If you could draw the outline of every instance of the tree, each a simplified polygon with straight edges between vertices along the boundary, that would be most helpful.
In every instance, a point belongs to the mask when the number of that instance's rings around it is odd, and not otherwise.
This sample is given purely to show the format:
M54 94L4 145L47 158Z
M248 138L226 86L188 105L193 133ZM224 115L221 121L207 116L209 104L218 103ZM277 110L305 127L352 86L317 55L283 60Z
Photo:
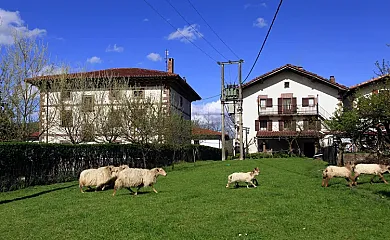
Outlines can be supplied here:
M0 84L0 91L2 104L7 106L7 110L1 114L9 119L5 122L11 122L18 127L13 128L14 134L11 134L15 140L26 140L33 131L30 127L30 123L38 121L39 101L39 93L37 88L25 81L28 78L39 76L48 72L49 61L47 49L47 45L38 39L27 36L20 32L15 31L13 35L13 43L4 47L0 57L0 77L2 80Z

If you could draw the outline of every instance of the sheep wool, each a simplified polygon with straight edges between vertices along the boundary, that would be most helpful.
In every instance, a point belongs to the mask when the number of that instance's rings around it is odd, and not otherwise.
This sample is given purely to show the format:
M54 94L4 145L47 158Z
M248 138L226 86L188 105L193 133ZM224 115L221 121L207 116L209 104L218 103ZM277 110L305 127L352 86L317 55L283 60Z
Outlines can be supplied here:
M372 183L374 178L378 175L383 181L385 184L389 184L383 176L383 173L390 172L390 167L389 165L377 164L357 164L354 170L355 173L354 178L354 184L356 187L357 183L357 178L362 174L366 174L373 175L370 181L370 183Z
M252 180L256 177L255 176L259 175L260 170L256 167L253 171L249 172L239 172L233 173L228 176L228 184L227 182L226 188L229 188L229 185L234 182L236 183L241 182L246 182L247 186L248 189L249 187L248 183L250 183L253 187L257 187L253 182Z
M345 165L347 166L342 167L334 166L329 166L323 171L323 175L322 186L328 187L328 183L331 178L336 177L342 177L349 181L349 186L352 187L353 180L352 173L353 165L352 165L349 163Z
M157 178L159 175L166 176L167 174L164 169L160 168L147 169L135 168L127 168L120 172L119 173L115 183L113 195L115 197L116 191L124 187L125 188L137 195L137 193L141 187L151 186L156 194L157 192L153 185L156 183ZM132 191L131 187L137 187L136 192Z
M88 169L84 170L80 173L79 182L80 191L84 194L83 187L87 187L96 186L96 190L101 187L103 191L104 189L106 184L112 177L112 173L113 167L111 166L104 166L106 167L101 167L97 169Z

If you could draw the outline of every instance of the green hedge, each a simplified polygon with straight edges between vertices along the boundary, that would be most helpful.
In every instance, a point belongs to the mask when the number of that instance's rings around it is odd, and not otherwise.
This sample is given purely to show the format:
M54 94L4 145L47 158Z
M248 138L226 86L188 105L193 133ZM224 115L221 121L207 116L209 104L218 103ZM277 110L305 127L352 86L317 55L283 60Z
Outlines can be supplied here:
M7 191L34 185L48 184L73 180L77 179L82 170L90 168L96 168L101 166L112 165L118 166L122 164L127 164L131 167L150 168L168 166L179 161L187 161L192 162L194 159L194 152L196 160L221 160L221 153L220 149L213 148L199 145L187 145L176 149L168 145L154 145L142 146L131 144L98 144L88 145L82 144L78 145L58 144L18 143L0 143L0 191Z

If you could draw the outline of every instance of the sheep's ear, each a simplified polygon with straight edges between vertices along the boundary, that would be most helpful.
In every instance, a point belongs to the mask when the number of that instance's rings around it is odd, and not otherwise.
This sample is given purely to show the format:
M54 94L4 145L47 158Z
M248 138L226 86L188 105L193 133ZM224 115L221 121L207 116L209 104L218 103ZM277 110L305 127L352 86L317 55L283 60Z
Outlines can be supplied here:
M156 171L159 172L159 168L156 168Z

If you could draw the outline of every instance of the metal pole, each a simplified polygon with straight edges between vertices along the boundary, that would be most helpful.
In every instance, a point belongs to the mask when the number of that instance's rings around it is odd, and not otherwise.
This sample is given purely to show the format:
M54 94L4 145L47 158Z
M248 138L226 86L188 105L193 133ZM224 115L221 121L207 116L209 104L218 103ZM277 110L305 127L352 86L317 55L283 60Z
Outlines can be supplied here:
M224 87L224 64L222 63L217 63L221 65L221 100L220 98L221 104L221 130L222 134L221 138L222 142L222 161L224 161L226 160L225 151L225 124L224 105L225 100Z
M238 72L239 90L238 104L239 120L239 129L240 147L240 160L243 160L244 151L243 140L243 104L242 85L242 60L240 60L238 64Z

